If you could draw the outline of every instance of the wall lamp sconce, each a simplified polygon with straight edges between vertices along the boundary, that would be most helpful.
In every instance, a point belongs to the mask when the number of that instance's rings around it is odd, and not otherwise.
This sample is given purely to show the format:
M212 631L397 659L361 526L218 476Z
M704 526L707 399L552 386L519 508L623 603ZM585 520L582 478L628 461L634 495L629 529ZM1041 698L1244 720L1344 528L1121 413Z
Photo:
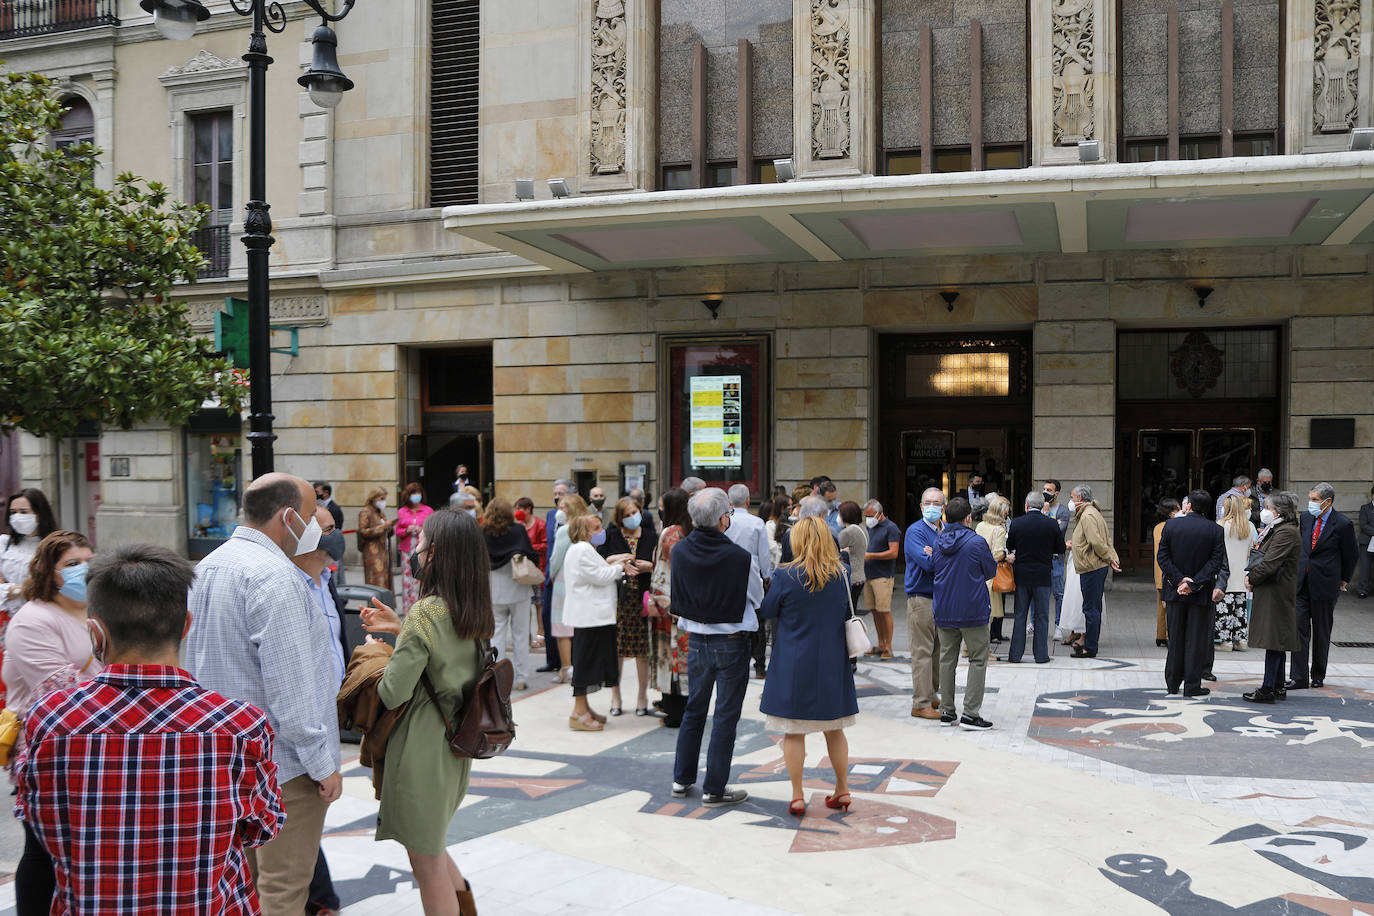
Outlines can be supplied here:
M793 158L775 159L773 162L778 183L783 183L794 180L796 177Z
M1348 147L1348 151L1369 151L1374 148L1374 127L1366 127L1362 128L1356 128L1351 131Z
M1100 141L1096 140L1084 140L1077 144L1080 163L1093 163L1099 161L1100 157Z
M1204 308L1206 300L1215 290L1209 286L1195 286L1194 290L1197 296L1197 303L1199 308Z
M954 305L960 294L958 291L950 290L940 291L940 295L946 303L948 311L952 313L954 309Z
M557 199L563 199L571 197L571 192L565 179L558 178L556 179L548 179L546 182L553 197Z
M528 201L534 199L534 183L533 179L515 179L515 196L518 201Z
M700 303L710 311L713 321L717 320L719 311L723 303L723 299L719 298L703 298Z

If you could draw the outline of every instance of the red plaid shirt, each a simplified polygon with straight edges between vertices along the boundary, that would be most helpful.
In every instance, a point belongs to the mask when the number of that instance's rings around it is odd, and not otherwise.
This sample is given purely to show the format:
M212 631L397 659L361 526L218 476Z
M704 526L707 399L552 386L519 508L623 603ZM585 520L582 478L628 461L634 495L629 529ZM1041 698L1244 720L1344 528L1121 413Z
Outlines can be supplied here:
M19 789L15 814L27 822L54 859L58 887L50 911L55 916L98 914L204 914L208 916L261 913L243 849L261 845L277 834L284 820L272 754L272 731L264 714L254 707L204 689L183 670L167 666L113 665L87 684L49 694L34 705L26 719L27 753L17 764Z

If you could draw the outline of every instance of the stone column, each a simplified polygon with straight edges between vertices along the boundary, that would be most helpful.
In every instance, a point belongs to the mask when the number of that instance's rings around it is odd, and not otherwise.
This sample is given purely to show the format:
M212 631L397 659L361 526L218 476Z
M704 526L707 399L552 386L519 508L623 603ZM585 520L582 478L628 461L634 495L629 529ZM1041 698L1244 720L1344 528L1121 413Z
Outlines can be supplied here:
M656 4L634 0L581 0L578 137L578 189L582 194L638 190L652 187L657 168L656 89L657 61L657 27Z
M1031 99L1032 165L1078 164L1077 142L1092 139L1099 140L1102 160L1115 162L1118 114L1116 104L1119 65L1116 57L1117 5L1111 0L1030 0L1032 75Z
M1093 488L1094 496L1110 523L1114 498L1114 442L1116 331L1114 320L1071 320L1066 315L1064 320L1039 321L1034 328L1034 372L1032 466L1036 482L1051 478L1062 481L1066 495L1074 485L1087 484Z
M1371 85L1371 60L1374 55L1374 0L1292 0L1287 4L1285 98L1285 152L1292 154L1346 150L1350 128L1371 126L1374 109L1374 89Z
M1337 489L1336 507L1349 515L1369 497L1369 481L1374 478L1374 404L1367 395L1374 380L1374 366L1367 356L1374 347L1374 316L1366 315L1296 317L1290 322L1290 376L1288 398L1290 414L1287 459L1277 478L1283 489L1296 491L1302 501L1311 485L1325 480ZM1353 449L1313 449L1309 432L1312 418L1353 417L1355 421L1355 440ZM1351 311L1361 306L1351 302Z
M847 177L874 173L875 140L874 72L878 37L875 25L875 0L794 0L794 166L800 178Z

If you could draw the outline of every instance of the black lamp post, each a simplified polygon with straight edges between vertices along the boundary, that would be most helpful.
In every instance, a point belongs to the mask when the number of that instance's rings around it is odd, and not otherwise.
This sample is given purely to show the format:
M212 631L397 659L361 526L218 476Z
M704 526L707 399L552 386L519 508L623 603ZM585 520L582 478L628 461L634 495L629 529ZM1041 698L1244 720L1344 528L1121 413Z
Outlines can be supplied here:
M252 16L253 24L248 51L243 56L249 67L249 192L245 215L243 243L247 249L249 321L250 436L253 479L274 471L270 358L269 250L274 241L266 194L266 72L273 60L267 53L265 32L282 33L287 16L278 0L231 0L232 9L241 16ZM297 80L318 106L332 108L340 101L342 93L355 85L339 69L336 56L337 38L329 23L341 20L349 13L356 0L344 0L338 14L329 13L319 0L303 0L323 19L313 36L314 54L311 68ZM140 7L154 16L154 23L164 36L175 41L191 37L198 23L211 16L200 0L141 0Z

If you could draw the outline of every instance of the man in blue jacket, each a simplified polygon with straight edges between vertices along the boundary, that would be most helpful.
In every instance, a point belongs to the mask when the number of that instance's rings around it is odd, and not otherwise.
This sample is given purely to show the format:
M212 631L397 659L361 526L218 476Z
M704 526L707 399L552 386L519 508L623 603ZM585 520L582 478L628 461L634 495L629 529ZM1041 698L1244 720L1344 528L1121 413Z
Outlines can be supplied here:
M922 518L910 525L904 539L906 562L905 586L908 604L908 622L913 692L911 716L924 719L938 719L939 669L936 659L938 652L938 638L933 615L934 571L933 559L945 503L944 491L933 487L923 492L921 502Z
M964 524L972 512L968 500L956 496L945 509L945 526L939 533L933 557L934 575L933 614L940 641L940 720L942 725L957 725L966 730L988 730L993 724L980 716L990 644L988 627L991 609L987 581L996 575L997 565L987 541ZM954 697L961 642L968 648L969 667L962 717L956 718Z

